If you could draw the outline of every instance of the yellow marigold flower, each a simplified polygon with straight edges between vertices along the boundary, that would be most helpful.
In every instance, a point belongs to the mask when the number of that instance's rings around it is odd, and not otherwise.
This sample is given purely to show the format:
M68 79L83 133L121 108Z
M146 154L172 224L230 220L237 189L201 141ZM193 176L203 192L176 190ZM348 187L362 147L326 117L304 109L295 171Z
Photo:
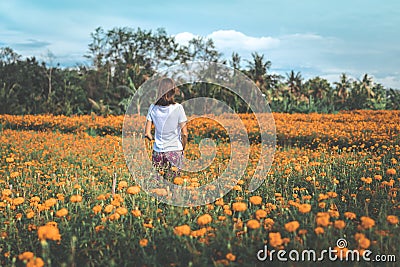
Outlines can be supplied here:
M139 241L139 245L142 247L146 247L148 244L148 239L144 238Z
M95 214L99 213L100 211L101 213L102 207L101 205L97 205L93 207L92 210Z
M361 227L365 229L369 229L373 227L374 225L375 227L375 221L373 219L366 216L363 216L359 219L361 219Z
M47 224L43 226L40 226L38 229L38 236L39 240L52 240L57 241L61 240L61 236L57 227Z
M236 202L232 204L232 209L235 211L239 212L243 212L247 210L247 206L246 203L242 202Z
M190 226L185 224L186 225L176 226L174 229L174 233L178 235L179 236L186 235L190 235L191 231Z
M254 205L261 205L262 203L262 197L258 196L251 196L249 199L250 202Z
M26 265L26 267L43 267L44 265L44 261L39 257L35 257L35 258L28 261Z
M25 201L23 197L18 197L14 199L13 200L13 205L17 206L23 203L25 202L23 201Z
M370 240L368 239L369 238L363 237L359 239L358 242L359 247L363 249L367 249L370 245Z
M345 218L352 220L356 218L356 214L352 212L345 212L344 214Z
M260 222L258 220L252 219L248 221L247 224L246 224L249 229L256 229L260 228Z
M200 225L205 225L212 222L212 218L209 214L205 214L201 216L197 219L197 223Z
M300 225L298 221L293 221L286 223L285 226L284 225L286 231L290 232L294 232L298 229Z
M72 195L70 198L70 202L74 203L78 203L82 201L82 196L80 195Z
M226 259L230 261L235 261L236 260L236 256L234 254L230 253L229 253L227 254L226 255Z
M119 207L116 209L116 213L118 213L120 215L125 215L129 212L128 211L125 207Z
M324 229L321 227L316 227L314 230L314 232L318 235L323 234L324 233Z
M24 252L18 256L18 259L22 261L26 260L30 260L33 259L34 255L34 253L29 251L25 252Z
M132 187L128 187L126 192L129 194L133 195L134 194L138 194L140 191L140 187L138 186L130 186Z
M13 163L14 162L14 158L10 157L9 157L7 158L6 159L6 163Z
M135 209L130 212L134 215L132 216L139 217L141 216L141 211L137 209Z
M298 208L299 212L303 213L307 213L311 211L311 205L307 203L303 204L302 204L298 206Z
M269 244L273 247L277 247L282 245L283 241L281 237L281 234L278 232L270 232L269 235Z
M336 220L334 223L334 227L338 229L344 229L344 228L346 225L346 223L342 220Z
M68 214L68 210L65 208L63 208L59 210L56 212L56 217L64 217Z
M108 205L104 208L104 212L107 213L111 213L113 211L114 207L114 206L110 204Z
M392 168L388 168L390 169L387 169L386 174L389 175L395 175L396 173L396 169Z
M398 224L399 222L399 218L397 216L393 215L388 215L387 218L387 222L393 225Z

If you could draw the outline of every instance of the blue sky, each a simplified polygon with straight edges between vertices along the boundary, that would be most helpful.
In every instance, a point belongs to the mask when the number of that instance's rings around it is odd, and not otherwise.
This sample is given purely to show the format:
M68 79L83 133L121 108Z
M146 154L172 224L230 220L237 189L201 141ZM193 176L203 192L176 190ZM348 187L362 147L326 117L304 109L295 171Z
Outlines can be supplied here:
M400 1L394 0L379 1L375 0L338 0L334 1L322 0L273 0L248 0L158 1L147 1L125 0L121 1L83 0L71 0L67 1L47 0L34 1L28 0L5 0L0 2L0 46L9 46L24 56L35 56L40 59L44 59L49 50L55 55L55 61L64 66L72 66L85 60L82 56L86 53L90 38L90 33L100 26L107 30L116 27L127 27L148 29L165 28L168 34L174 35L183 44L192 37L197 36L211 37L220 51L229 58L232 52L236 51L245 59L253 52L263 53L272 63L271 72L283 74L291 70L300 71L305 78L321 76L332 82L338 80L340 74L344 72L355 79L361 78L364 73L372 75L376 81L387 87L400 88L400 9ZM241 66L247 66L244 61Z

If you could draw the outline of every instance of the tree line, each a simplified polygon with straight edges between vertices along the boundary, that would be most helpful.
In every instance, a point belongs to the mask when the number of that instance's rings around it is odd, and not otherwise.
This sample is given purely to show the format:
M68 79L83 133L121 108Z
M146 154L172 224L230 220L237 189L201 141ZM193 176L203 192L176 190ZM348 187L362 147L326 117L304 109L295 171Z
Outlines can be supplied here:
M180 44L163 29L152 30L134 29L125 27L114 28L107 31L100 27L91 32L91 41L85 56L91 64L66 68L54 63L56 57L49 51L45 61L40 62L34 57L23 58L10 47L0 47L0 114L38 114L47 113L68 115L97 113L103 115L124 113L131 97L139 86L155 73L157 69L191 61L212 61L227 65L242 72L255 82L270 103L271 110L275 112L304 113L316 112L327 113L343 110L366 109L400 109L400 91L390 88L386 88L375 82L367 73L359 80L350 79L344 72L333 85L323 78L317 77L305 80L299 72L291 71L284 76L270 73L271 63L264 55L254 52L250 60L242 60L240 55L235 52L227 59L217 50L212 39L197 37L189 41L187 45ZM248 111L247 105L227 91L212 85L182 86L180 101L200 96L212 96L224 102L231 103L233 108L240 113Z

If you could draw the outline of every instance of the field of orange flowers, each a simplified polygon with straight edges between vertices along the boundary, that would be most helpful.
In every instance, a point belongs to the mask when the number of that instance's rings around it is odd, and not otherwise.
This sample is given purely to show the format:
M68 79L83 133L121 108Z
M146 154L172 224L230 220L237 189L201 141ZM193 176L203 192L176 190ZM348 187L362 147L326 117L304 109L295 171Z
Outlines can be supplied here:
M312 249L319 251L332 247L343 253L347 250L372 251L372 255L394 255L399 262L400 227L399 223L400 209L399 183L400 179L400 111L358 111L337 114L274 114L278 144L273 164L264 184L251 194L247 190L247 183L253 167L250 162L245 175L229 193L216 201L204 206L185 208L170 206L159 202L135 184L126 166L121 145L121 131L123 117L78 116L74 117L47 116L0 116L0 266L235 266L267 265L256 258L257 252L267 245L269 249L299 250ZM192 139L185 156L196 158L199 153L194 136L203 137L224 138L224 130L197 120L188 126ZM194 187L199 186L205 177L218 177L223 168L225 146L221 143L218 148L216 166L201 174L182 174L181 178ZM251 116L243 114L242 118L249 133L258 131ZM251 161L256 162L259 149L257 134L253 134ZM336 242L340 237L348 241L347 248L338 248ZM360 262L358 266L365 266L366 262ZM113 180L117 181L113 189ZM325 263L330 264L326 256Z

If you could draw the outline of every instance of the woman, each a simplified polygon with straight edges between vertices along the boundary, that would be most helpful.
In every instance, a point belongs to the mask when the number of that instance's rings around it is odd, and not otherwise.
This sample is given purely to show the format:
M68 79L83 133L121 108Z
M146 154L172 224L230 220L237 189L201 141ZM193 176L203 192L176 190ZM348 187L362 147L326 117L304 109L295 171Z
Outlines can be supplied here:
M178 173L180 168L182 167L183 153L187 143L188 134L186 125L187 119L185 112L181 104L179 104L174 101L174 97L178 90L173 80L169 78L164 78L160 80L158 88L158 98L155 104L150 104L145 127L145 137L153 141L153 137L151 133L152 123L155 127L155 133L152 158L153 164L162 175L169 180L174 178Z

